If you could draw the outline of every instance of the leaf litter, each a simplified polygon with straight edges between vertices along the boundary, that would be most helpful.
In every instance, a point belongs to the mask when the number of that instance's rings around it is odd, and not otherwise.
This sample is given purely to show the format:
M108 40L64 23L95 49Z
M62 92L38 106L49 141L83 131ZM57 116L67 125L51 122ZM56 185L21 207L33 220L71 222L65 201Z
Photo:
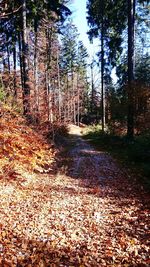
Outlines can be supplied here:
M38 145L28 146L32 140L23 135L19 135L20 127L12 123L4 140L9 140L10 148L6 141L5 158L1 165L0 194L0 266L13 266L44 267L42 266L63 267L75 266L84 267L108 266L117 267L122 266L126 267L133 266L150 266L150 227L149 196L137 183L135 179L131 178L125 170L120 170L120 166L107 154L98 152L82 140L79 135L79 127L72 127L71 132L74 136L74 146L65 157L66 157L70 163L65 174L61 168L54 172L46 173L43 171L34 172L36 168L41 167L41 162L38 161L37 152L37 146L42 147L42 152L39 156L44 166L47 158L49 160L48 165L52 164L55 155L43 140L36 139L38 136L32 131L34 141L37 140ZM11 138L16 130L17 140L19 146L24 144L27 161L22 160L18 149L16 160L8 161L8 156L14 156L11 152L14 148L15 139ZM30 162L35 159L36 153L36 164L33 166ZM1 131L1 140L3 136L4 127ZM11 169L16 173L10 175ZM14 164L10 168L6 164ZM18 168L19 164L21 164L21 169ZM26 125L23 130L27 130Z

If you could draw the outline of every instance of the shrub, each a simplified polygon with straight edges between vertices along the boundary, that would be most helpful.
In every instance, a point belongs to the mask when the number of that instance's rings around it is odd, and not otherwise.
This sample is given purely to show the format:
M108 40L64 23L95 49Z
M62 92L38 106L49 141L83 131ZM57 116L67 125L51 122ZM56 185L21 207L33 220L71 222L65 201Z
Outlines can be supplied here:
M0 84L0 100L2 103L5 99L5 93L3 87L2 88Z

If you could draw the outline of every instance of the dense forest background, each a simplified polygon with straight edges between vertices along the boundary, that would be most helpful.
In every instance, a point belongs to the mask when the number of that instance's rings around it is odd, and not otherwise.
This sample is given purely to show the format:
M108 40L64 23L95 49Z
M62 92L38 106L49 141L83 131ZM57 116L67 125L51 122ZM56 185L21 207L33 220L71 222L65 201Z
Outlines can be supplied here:
M20 0L16 1L2 0L0 6L0 100L11 105L26 116L29 121L35 124L47 123L52 126L55 124L64 124L71 122L79 125L80 122L101 124L103 131L111 131L126 134L132 139L134 135L150 129L150 59L149 50L150 32L149 28L150 24L149 1L133 0L99 1L87 0L87 19L89 26L89 30L88 34L91 41L95 37L99 39L99 52L95 57L92 62L89 62L87 50L79 39L78 31L71 21L71 13L69 7L70 1L42 1ZM114 68L117 76L117 83L114 83L111 75ZM99 83L94 79L96 70L99 70Z

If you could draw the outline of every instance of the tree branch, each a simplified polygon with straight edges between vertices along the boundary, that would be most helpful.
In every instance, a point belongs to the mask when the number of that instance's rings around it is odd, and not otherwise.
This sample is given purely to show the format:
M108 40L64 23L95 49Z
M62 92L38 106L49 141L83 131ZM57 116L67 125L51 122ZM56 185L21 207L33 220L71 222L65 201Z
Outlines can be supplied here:
M19 8L11 12L6 14L4 12L1 16L0 14L0 19L3 18L5 18L13 14L18 12L22 7L22 4Z

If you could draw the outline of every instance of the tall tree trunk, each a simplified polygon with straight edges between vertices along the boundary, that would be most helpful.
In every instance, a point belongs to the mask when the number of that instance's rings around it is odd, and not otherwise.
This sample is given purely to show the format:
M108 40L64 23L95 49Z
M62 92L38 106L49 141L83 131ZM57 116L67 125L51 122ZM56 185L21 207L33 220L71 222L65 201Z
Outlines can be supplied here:
M128 111L127 130L127 135L129 139L133 139L134 133L134 30L135 12L135 0L128 0Z
M67 118L69 123L70 119L70 98L69 89L69 85L68 72L67 74Z
M38 26L37 24L37 20L35 17L34 24L34 33L35 37L34 44L34 90L35 94L34 92L35 96L35 114L36 122L38 122L38 118L39 106L39 97L38 82L38 64L37 49L37 30Z
M28 119L30 116L30 90L28 82L29 81L28 72L28 59L27 61L28 53L27 35L26 13L27 15L26 8L26 0L22 0L22 58L23 76L23 108L24 114Z
M78 93L77 98L77 124L79 127L80 121L80 97L79 82L79 75L77 71L77 95Z
M17 95L16 80L16 33L14 33L13 40L13 85L14 89L13 98L13 104L15 104L17 99Z
M19 57L20 69L21 83L22 87L22 91L23 93L24 85L23 76L23 72L22 57L22 47L21 43L22 43L21 39L21 35L22 34L18 33L18 38L19 52Z
M93 113L94 107L94 82L93 71L94 63L93 65L94 61L93 61L90 66L91 68L91 85L92 89L91 87L92 90L91 94L92 92L91 106L91 113Z
M15 30L15 31L12 36L13 49L12 53L13 51L13 91L14 89L13 96L13 106L16 102L17 104L17 91L16 76L16 66L17 68L16 61L16 55L17 57L16 48L16 39L17 41L16 34L16 18L14 14L13 19L13 26ZM15 4L13 0L13 2L13 8L14 10L14 6Z
M7 42L6 46L7 52L7 58L8 70L9 74L11 70L10 69L10 56L9 45L8 41L9 39L7 35Z
M105 98L104 81L104 18L103 20L104 14L104 0L102 0L102 17L101 34L101 108L102 124L102 130L104 133L105 129Z
M74 71L72 67L72 108L73 118L72 116L73 120L73 123L76 124L76 114L75 99L75 95L74 80Z
M47 75L47 89L48 105L48 119L52 124L54 120L53 107L54 105L53 100L53 93L51 89L52 87L52 81L50 73L52 57L52 43L53 31L53 27L46 29L46 43L47 59L47 67L46 65L47 71L46 69Z
M59 50L57 47L57 72L58 86L58 109L59 117L59 121L61 121L61 90L60 75L59 60Z
M50 114L51 107L50 109L51 101L50 87L49 80L49 75L47 67L45 70L45 79L44 94L44 101L45 111L47 111L47 116L46 120L51 121Z

